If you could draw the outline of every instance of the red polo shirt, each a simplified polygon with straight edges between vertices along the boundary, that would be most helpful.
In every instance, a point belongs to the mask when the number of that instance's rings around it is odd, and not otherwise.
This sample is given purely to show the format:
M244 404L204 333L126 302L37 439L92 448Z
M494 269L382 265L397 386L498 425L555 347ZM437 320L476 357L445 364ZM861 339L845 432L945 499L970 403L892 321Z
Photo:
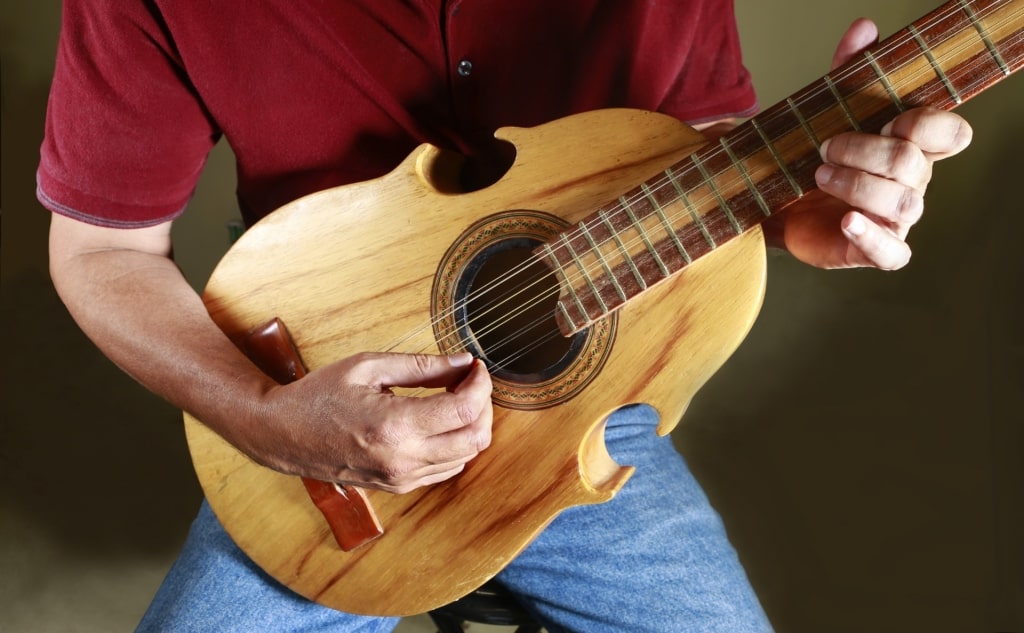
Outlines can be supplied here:
M741 62L731 0L620 1L548 0L263 0L248 2L217 0L66 0L39 170L39 198L50 210L105 226L138 227L167 221L184 210L211 146L224 134L238 160L238 197L248 222L299 196L332 186L386 174L422 141L463 152L482 173L495 173L502 158L492 132L504 125L531 126L575 112L621 106L663 111L691 123L754 113L755 99L749 77Z

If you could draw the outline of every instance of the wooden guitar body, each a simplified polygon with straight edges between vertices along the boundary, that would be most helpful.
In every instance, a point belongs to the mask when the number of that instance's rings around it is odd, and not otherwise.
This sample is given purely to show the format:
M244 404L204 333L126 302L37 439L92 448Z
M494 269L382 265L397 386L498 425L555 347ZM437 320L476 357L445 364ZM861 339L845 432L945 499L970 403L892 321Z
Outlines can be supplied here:
M267 572L304 596L328 606L353 613L403 615L426 611L461 597L495 575L565 507L608 501L633 472L609 458L603 440L604 420L627 403L648 403L660 412L662 435L674 427L695 392L736 348L756 318L765 285L764 247L759 229L735 239L591 327L576 360L524 386L493 371L496 397L493 444L454 480L403 495L365 491L385 531L381 537L348 553L341 551L299 479L258 466L195 419L186 416L186 431L199 479L214 510L230 535ZM572 223L703 144L703 137L672 118L642 111L606 110L571 117L535 128L499 131L519 152L506 177L486 189L469 193L445 193L453 158L428 145L420 148L394 171L378 180L316 193L287 205L253 227L227 254L211 278L203 299L216 323L235 340L275 316L283 320L310 371L360 351L439 352L465 348L460 342L437 342L432 326L448 285L445 276L465 275L466 263L489 244L544 228L551 215Z
M365 491L378 524L350 539L338 538L310 497L332 496L331 484L312 485L258 466L193 418L186 418L187 434L200 481L216 514L241 548L275 578L310 599L347 612L406 616L456 600L498 573L565 507L609 501L633 471L612 461L603 444L607 416L628 403L648 403L661 414L659 433L670 432L693 395L736 348L755 320L764 291L766 265L760 223L814 188L822 140L850 130L877 132L896 115L918 105L951 109L1024 66L1024 0L953 0L709 145L692 129L666 116L631 110L607 110L578 115L530 129L503 129L497 135L515 145L518 157L503 179L482 191L457 193L455 158L427 145L419 148L391 173L377 180L313 194L274 212L243 236L214 272L203 299L216 323L241 346L251 330L279 318L309 371L362 351L451 353L468 349L487 362L495 384L493 444L453 480L401 496ZM522 275L527 260L554 281L550 288L531 276L500 299L489 293ZM539 298L507 312L512 297Z

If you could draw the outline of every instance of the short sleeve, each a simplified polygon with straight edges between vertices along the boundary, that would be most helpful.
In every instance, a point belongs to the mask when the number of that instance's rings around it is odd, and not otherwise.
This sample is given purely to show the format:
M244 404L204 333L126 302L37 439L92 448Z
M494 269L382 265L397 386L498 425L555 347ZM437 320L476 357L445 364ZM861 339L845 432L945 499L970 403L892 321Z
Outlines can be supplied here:
M750 72L743 66L741 49L732 0L709 0L701 4L690 46L686 50L686 62L680 65L681 72L676 76L662 102L659 109L693 124L726 118L751 116L759 110Z
M37 175L39 202L52 211L94 224L115 227L140 227L158 224L178 216L187 203L218 132L191 86L153 3L104 0L66 0L53 80L48 103L45 132Z

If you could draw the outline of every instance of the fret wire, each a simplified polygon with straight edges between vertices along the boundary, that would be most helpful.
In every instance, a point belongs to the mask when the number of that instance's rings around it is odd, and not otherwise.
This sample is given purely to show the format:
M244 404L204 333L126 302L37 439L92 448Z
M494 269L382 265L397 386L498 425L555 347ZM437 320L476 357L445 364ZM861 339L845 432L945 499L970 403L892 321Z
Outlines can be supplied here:
M978 32L986 47L996 62L1004 76L1009 76L1012 72L1010 68L995 45L991 40L986 29L982 26L975 13L966 0L959 0L958 3L973 25Z
M691 257L684 247L674 229L668 219L661 204L654 196L650 188L646 183L641 183L641 189L651 202L656 214L663 225L667 233L688 266L692 261Z
M772 141L768 137L755 118L750 120L752 126L760 136L763 143L768 149L795 193L799 198L805 194L789 170L785 162Z
M711 248L713 249L717 248L715 241L706 227L701 216L699 215L670 168L665 170L666 175L683 202L691 216Z
M738 168L746 184L758 203L766 217L770 217L772 213L770 208L750 176L742 162L738 160L734 153L727 143L726 136L722 136L719 140L731 162Z
M608 307L601 296L588 271L581 259L572 246L565 233L561 233L562 242L563 242L575 264L580 271L591 292L597 301L602 314L606 314L609 312ZM589 313L584 310L584 314L589 317Z
M607 227L623 256L624 260L641 288L646 289L647 285L635 264L626 246L623 242L620 235L611 222L607 214L604 210L599 210L598 215ZM624 197L620 197L620 202L625 203Z
M575 322L571 317L563 301L560 300L556 303L564 319L568 325L571 331L576 331L578 327Z
M820 151L821 143L806 119L796 105L791 97L786 99L786 101L790 109L794 114L804 131L811 140L817 149Z
M719 207L723 210L737 235L743 232L742 228L739 224L726 200L705 167L700 161L697 154L691 154L692 161L700 172L704 180L708 185L717 200Z
M875 72L886 91L897 108L901 112L905 111L905 106L891 84L887 75L883 72L874 55L869 51L865 51L864 55Z
M795 100L791 98L787 100L790 107L798 120L802 120L801 124L805 126L805 131L808 131L808 136L812 138L812 140L817 141L817 139L812 129L809 128L805 119L802 114L796 106ZM701 219L697 215L694 220L698 220L698 225L700 227L703 229L702 222L699 221ZM687 201L690 209L692 215L693 213L693 207L692 202ZM891 43L888 48L882 50L893 50L894 43ZM861 70L866 67L866 63L862 63L862 64L857 68ZM782 166L785 164L783 161L779 160L780 166ZM937 22L938 18L933 18L931 22ZM907 38L902 42L907 42L911 40ZM768 146L774 150L769 142ZM773 157L777 155L777 152L773 153ZM790 178L793 174L787 174ZM848 70L847 73L852 73L852 71ZM816 94L821 94L820 91ZM805 100L802 98L801 102ZM791 181L791 186L793 184Z
M913 25L909 25L908 29L932 67L938 77L946 88L953 100L958 105L962 104L962 99L942 68L933 55L931 50L918 31Z
M766 144L773 156L773 157L779 165L794 191L801 195L802 190L796 182L787 168L785 163L781 158L777 150L769 140ZM788 99L788 104L797 118L805 128L805 130L813 141L817 142L816 136L808 124L806 119L796 106L796 103L794 99ZM695 214L693 210L693 203L687 199L686 202L692 215L694 215L699 227L706 236L707 238L709 236L703 222L700 221L700 217ZM838 102L842 105L847 116L852 116L852 114L847 106L847 102L843 100L841 94L837 98ZM894 104L897 104L898 95L895 95L895 89L892 83L888 81L888 76L886 79L888 84L887 89L892 89L892 93L890 94L890 98L894 97ZM763 140L765 137L764 131L757 124L755 120L753 127L762 137ZM876 64L875 62L873 71L880 77L886 76ZM866 69L867 65L875 60L869 58L866 62L862 62L858 69L862 70ZM714 182L710 182L712 190L721 201L722 197L720 193L714 185ZM830 87L833 91L833 96L838 91L833 81ZM741 176L745 174L742 173L742 164L738 167ZM682 195L683 193L678 186L678 183L673 182ZM859 124L854 116L852 122ZM903 42L909 42L911 38L906 38ZM832 77L826 77L826 83L830 83L828 81ZM707 175L707 170L703 170L706 177ZM945 53L943 57L949 57ZM749 179L749 173L745 175ZM821 90L816 94L821 94ZM899 102L898 107L902 104ZM901 64L902 68L905 64ZM845 72L843 76L847 76Z
M603 253L598 246L585 223L581 222L577 225L581 228L582 233L604 269L606 274L623 303L627 302L627 296L614 275L612 269L605 258Z
M582 314L585 318L589 317L587 310L576 292L567 274L555 255L554 251L548 243L544 243L543 247L546 253L557 269L562 275L562 277L565 281L565 286ZM572 250L570 245L570 252ZM564 241L564 233L563 238Z
M822 77L824 81L852 126L856 131L861 131L861 127L859 122L854 115L845 99L838 90L831 77L827 74Z
M668 277L667 269L664 265L646 232L644 228L637 218L625 196L621 196L620 201L630 220L631 224L635 227L646 247L662 270L663 276ZM616 239L627 258L627 262L634 274L642 290L646 290L648 286L646 281L640 273L633 260L629 255L616 232ZM611 227L605 213L604 222Z

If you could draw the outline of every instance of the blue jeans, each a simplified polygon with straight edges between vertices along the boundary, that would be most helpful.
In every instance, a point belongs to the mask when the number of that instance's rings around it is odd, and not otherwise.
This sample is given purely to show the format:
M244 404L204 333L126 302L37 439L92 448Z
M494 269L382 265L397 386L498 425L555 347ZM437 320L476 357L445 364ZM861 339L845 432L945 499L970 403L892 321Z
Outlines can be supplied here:
M618 411L609 421L605 442L618 463L637 466L637 472L610 503L567 509L514 561L497 576L552 633L671 632L762 632L771 630L718 517L668 437L660 438L653 432L658 419L650 407L634 406ZM139 632L313 632L389 632L398 624L395 618L370 618L342 613L308 602L267 576L233 544L205 502L181 553L140 624Z

